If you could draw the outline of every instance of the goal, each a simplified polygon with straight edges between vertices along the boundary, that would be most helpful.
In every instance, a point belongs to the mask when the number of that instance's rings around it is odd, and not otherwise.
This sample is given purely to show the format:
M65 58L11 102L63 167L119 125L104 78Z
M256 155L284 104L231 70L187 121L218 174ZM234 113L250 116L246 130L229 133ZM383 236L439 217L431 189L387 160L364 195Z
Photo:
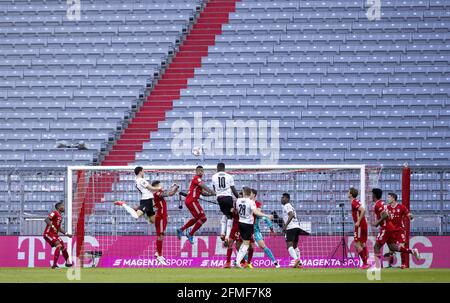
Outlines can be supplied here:
M237 189L248 186L258 191L257 199L263 203L263 212L275 214L275 218L282 216L281 194L285 192L289 193L302 229L299 245L302 261L305 267L358 267L359 258L352 248L353 236L353 225L347 192L351 186L359 189L361 202L365 206L369 174L365 165L229 165L226 171L234 176ZM134 166L69 166L67 170L67 230L74 235L68 246L75 261L79 266L120 267L155 267L159 266L155 259L156 243L155 227L148 222L145 217L134 219L121 207L115 206L113 202L119 200L124 201L131 206L139 205L140 196L135 187ZM214 197L204 197L200 202L205 211L208 220L195 235L193 246L184 236L179 240L175 232L192 216L184 205L184 197L177 194L166 199L169 218L163 245L163 254L170 267L222 267L226 258L226 249L220 239L220 223L222 215ZM195 174L193 166L144 166L147 181L160 180L166 190L173 183L179 184L182 191L188 191L190 181ZM270 248L282 267L288 267L291 261L286 246L281 224L279 220L274 220L273 225L274 233L270 233L268 226L261 226L266 245ZM252 263L254 267L272 267L271 262L255 243ZM207 165L202 179L211 187L211 176L216 172L215 167Z

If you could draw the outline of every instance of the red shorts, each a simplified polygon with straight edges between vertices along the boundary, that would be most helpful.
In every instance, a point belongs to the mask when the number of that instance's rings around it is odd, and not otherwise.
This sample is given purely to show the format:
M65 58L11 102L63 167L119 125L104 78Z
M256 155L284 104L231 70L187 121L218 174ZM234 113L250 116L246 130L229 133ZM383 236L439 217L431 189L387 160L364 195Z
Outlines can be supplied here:
M167 226L168 218L169 217L162 215L158 215L158 213L155 217L155 227L157 236L164 235Z
M396 232L391 230L380 229L376 239L376 243L382 246L387 243L388 244L396 244L397 242L396 236Z
M398 230L394 232L395 234L396 243L401 244L407 243L406 242L406 232L403 230Z
M357 228L355 226L354 231L354 241L357 242L364 244L367 242L368 236L368 231L367 226L361 226Z
M63 247L64 247L64 243L63 241L58 235L54 234L44 234L43 236L46 242L50 244L51 247L54 247L58 245L59 244Z
M186 206L194 218L199 218L203 216L204 216L204 211L199 202L197 201L193 201L189 203L186 203Z
M238 225L233 224L230 234L230 238L231 240L235 240L236 241L240 239L240 233Z

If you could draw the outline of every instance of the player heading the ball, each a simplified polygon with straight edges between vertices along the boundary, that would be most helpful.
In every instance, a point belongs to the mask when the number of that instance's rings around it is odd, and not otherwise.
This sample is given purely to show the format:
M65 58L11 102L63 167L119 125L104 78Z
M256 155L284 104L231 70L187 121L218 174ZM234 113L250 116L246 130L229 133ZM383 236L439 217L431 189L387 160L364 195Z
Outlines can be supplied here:
M221 230L220 237L226 247L229 240L231 231L233 223L233 218L232 214L233 210L233 194L236 198L240 197L235 187L234 180L233 176L225 172L225 164L221 162L217 164L217 173L212 176L213 189L216 193L217 199L220 209L223 214L221 221Z

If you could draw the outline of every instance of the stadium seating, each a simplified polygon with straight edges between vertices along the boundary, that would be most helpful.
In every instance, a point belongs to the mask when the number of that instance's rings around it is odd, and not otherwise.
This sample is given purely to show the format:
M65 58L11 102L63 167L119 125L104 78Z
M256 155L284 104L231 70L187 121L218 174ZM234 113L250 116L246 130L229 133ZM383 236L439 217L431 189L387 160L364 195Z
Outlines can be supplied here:
M200 1L177 0L173 1L148 1L141 3L108 0L84 2L80 21L69 21L66 16L67 6L66 1L55 1L45 4L26 1L12 1L2 4L0 11L0 36L2 40L0 47L0 73L2 78L0 90L1 107L0 128L0 166L64 166L70 164L90 164L98 157L98 153L129 113L148 83L152 83L154 73L160 70L162 62L167 59L168 51L172 49L193 16ZM84 141L88 150L74 151L56 147L61 139L73 144ZM10 134L15 134L21 145L10 145ZM15 161L9 162L12 157Z

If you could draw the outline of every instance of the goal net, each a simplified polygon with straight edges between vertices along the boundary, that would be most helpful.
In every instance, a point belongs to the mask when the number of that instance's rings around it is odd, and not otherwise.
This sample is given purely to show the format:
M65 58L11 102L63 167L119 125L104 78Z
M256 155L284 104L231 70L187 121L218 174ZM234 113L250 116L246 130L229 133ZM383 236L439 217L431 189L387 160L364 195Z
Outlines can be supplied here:
M275 214L272 234L263 221L260 226L266 246L270 248L282 267L288 267L291 261L286 245L281 223L282 212L281 197L284 192L289 193L302 229L299 244L302 262L305 267L357 267L359 260L353 248L353 226L350 203L347 197L348 189L354 187L360 190L360 199L365 206L369 177L365 165L293 165L257 166L227 166L227 172L233 175L237 189L247 186L258 190L257 200L263 203L262 212ZM156 246L155 224L150 224L145 216L135 219L122 207L114 205L114 201L125 201L130 207L139 206L140 195L135 185L134 167L68 166L67 201L68 231L73 234L69 248L74 247L73 256L79 266L118 267L160 267L155 258ZM222 215L215 197L202 197L201 204L208 220L196 233L192 245L184 235L180 240L175 232L192 216L184 204L185 198L177 193L167 199L168 222L163 241L163 255L170 267L222 267L226 259L226 250L220 238L220 230ZM174 182L180 185L180 191L188 191L190 182L195 174L195 167L178 166L144 167L146 181L160 180L165 190ZM252 263L254 267L272 267L271 261L255 242ZM205 173L202 179L212 189L211 178L216 171L214 166L204 166ZM237 253L234 249L232 261Z

